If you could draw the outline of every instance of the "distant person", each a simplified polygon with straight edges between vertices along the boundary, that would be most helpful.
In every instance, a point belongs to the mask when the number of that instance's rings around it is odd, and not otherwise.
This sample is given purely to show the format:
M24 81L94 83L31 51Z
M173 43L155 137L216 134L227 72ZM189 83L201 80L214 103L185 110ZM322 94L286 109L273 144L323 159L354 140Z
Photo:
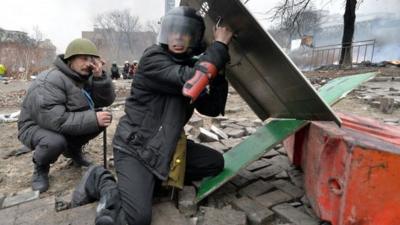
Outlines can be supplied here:
M120 75L118 67L116 62L113 62L111 68L111 78L114 79L119 79L120 77Z
M7 71L6 66L2 64L0 64L0 78L5 76Z
M134 60L131 65L129 71L129 77L132 79L135 74L136 74L138 62L137 60Z
M123 69L123 74L122 72L123 76L123 79L127 79L129 74L130 65L128 61L125 61L125 63Z
M75 39L68 46L64 55L57 56L54 63L54 67L40 73L32 83L22 104L21 112L18 123L18 138L25 145L34 150L33 156L34 170L32 178L32 189L43 192L49 189L49 172L50 164L54 163L58 158L62 154L80 166L88 166L92 163L83 156L82 146L95 137L106 127L111 124L111 116L110 112L95 111L96 108L111 105L115 98L114 88L111 80L102 69L103 62L98 53L96 46L90 41L86 39Z

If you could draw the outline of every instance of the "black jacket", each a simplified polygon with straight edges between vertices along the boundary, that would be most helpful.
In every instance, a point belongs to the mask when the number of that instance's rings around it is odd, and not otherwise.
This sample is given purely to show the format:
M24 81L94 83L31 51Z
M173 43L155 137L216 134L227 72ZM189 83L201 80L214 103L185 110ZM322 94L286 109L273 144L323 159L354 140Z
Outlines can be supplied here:
M33 81L29 88L22 104L20 117L18 123L18 137L21 142L32 148L31 141L33 133L40 128L50 130L61 134L75 136L97 133L101 130L97 123L96 111L90 109L90 105L83 91L84 90L89 92L95 107L102 107L111 105L115 98L115 94L114 87L110 78L105 75L98 78L91 78L88 80L84 80L65 63L62 54L55 59L54 67L39 74L36 80Z
M170 161L183 128L186 123L190 118L195 107L201 113L210 116L217 116L224 113L228 89L228 85L222 74L211 82L208 92L203 92L194 103L190 105L190 99L182 95L182 88L185 82L194 76L195 71L193 63L190 57L177 58L162 47L156 44L146 49L139 63L138 69L132 84L131 95L126 99L125 114L120 120L113 141L113 146L118 150L132 155L139 159L150 171L160 179L165 180L168 176ZM207 61L213 63L220 71L229 59L227 46L215 41L196 62Z

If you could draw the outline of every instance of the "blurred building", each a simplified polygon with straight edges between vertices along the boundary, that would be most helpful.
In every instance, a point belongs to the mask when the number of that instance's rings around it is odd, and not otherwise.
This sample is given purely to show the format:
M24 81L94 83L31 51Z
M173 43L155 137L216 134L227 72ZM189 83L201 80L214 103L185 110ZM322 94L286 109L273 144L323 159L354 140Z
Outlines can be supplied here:
M36 73L46 69L51 66L56 56L56 48L50 40L37 40L30 38L26 32L6 30L0 28L0 63L5 65L8 69L8 75L18 75L18 73L24 72L23 76Z

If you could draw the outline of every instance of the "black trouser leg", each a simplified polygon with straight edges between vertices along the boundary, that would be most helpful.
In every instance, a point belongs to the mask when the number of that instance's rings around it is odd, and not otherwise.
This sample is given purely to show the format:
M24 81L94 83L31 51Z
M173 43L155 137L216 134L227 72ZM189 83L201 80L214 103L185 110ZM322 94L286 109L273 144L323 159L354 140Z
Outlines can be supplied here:
M151 223L152 211L152 204L153 194L156 177L147 169L136 158L131 155L121 152L114 148L114 157L116 170L118 179L118 187L121 200L121 212L124 216L127 224L133 225L146 225Z
M67 149L65 153L65 156L70 156L74 154L80 154L82 150L82 146L86 144L91 140L100 134L102 131L91 134L76 136L66 136L67 144Z
M224 160L222 154L215 150L203 145L195 143L190 140L187 141L186 168L185 179L185 183L190 183L191 181L200 180L205 177L211 176L215 176L223 170L224 166Z
M67 142L66 138L62 135L48 130L42 129L38 129L34 134L32 140L32 147L34 148L33 159L34 163L40 165L48 165L55 162L62 153L67 150Z

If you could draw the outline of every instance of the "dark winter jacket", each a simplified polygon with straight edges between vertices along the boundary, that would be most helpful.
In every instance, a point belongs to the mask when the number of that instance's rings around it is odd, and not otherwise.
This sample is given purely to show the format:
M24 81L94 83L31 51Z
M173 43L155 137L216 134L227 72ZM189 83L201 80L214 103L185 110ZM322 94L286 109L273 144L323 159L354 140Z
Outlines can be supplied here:
M127 99L125 109L126 115L121 118L114 137L113 144L115 149L132 155L141 161L154 175L163 180L167 178L171 159L184 126L191 116L195 107L201 113L210 116L216 116L223 114L227 96L228 84L223 76L218 76L210 85L209 92L203 92L197 100L191 105L189 98L182 96L182 88L185 82L194 76L195 70L191 58L176 58L161 46L154 45L146 49L139 63L138 70L133 80L131 94ZM229 59L227 46L215 41L196 62L207 61L213 63L220 71Z
M97 121L96 112L90 107L90 101L85 95L84 91L90 95L95 107L102 107L111 105L115 98L114 88L110 78L104 75L98 79L92 77L88 80L84 80L63 61L63 55L59 55L54 62L54 67L39 74L36 80L33 81L28 90L22 105L21 112L18 123L18 139L27 146L32 147L31 144L32 135L37 129L42 128L66 135L75 136L95 133L100 131Z

